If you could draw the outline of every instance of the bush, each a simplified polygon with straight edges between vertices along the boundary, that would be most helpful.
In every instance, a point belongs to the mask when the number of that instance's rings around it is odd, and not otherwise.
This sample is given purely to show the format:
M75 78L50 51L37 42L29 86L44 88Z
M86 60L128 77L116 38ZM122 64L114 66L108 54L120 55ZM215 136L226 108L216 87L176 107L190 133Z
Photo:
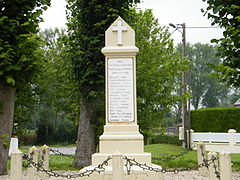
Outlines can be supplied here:
M234 129L238 132L240 132L240 108L207 108L209 109L205 109L193 110L191 112L191 127L194 131L199 132L226 132L230 129Z
M156 135L156 136L151 138L150 143L151 144L158 144L160 143L165 144L169 144L180 145L183 143L179 140L179 136L177 135L172 135L158 134L160 135Z
M36 132L35 130L21 129L22 130L18 130L17 133L19 140L19 142L20 146L26 145L30 145L35 143L36 141Z

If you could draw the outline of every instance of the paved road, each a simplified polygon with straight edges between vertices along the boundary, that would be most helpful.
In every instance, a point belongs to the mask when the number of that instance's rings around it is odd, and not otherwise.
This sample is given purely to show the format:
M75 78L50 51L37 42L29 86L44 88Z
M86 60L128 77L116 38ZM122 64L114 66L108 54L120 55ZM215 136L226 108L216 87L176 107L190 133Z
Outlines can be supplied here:
M56 150L64 154L74 155L75 153L76 147L50 147L52 146L48 147L54 150ZM32 147L24 146L20 148L25 148L28 149ZM53 154L51 151L50 154Z
M74 155L75 153L76 147L50 147L51 149L56 150L64 154ZM51 151L50 154L53 154Z

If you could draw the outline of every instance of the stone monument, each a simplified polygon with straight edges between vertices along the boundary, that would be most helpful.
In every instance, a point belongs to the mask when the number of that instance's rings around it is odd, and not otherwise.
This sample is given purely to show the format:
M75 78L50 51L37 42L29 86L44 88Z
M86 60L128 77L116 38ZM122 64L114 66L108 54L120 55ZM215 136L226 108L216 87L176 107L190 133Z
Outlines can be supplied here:
M105 56L105 63L106 109L106 124L104 127L104 132L99 139L99 152L92 155L92 167L96 166L101 163L109 157L117 153L119 153L129 158L134 158L137 162L146 164L152 167L151 160L151 153L144 153L144 141L143 136L139 131L139 127L137 123L136 87L136 56L139 50L135 45L135 31L119 16L112 25L105 31L105 46L102 50L102 52ZM155 179L159 179L160 175L156 175L156 171L154 176L150 176L145 170L144 172L147 178L142 179ZM135 169L135 174L138 170L142 174L142 169ZM159 165L158 168L162 168Z

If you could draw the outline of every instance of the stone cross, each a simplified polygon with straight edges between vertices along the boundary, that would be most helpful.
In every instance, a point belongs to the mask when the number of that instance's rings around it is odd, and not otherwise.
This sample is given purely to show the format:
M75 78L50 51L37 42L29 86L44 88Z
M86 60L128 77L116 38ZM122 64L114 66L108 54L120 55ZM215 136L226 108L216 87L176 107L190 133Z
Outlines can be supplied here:
M113 32L117 31L118 35L118 39L117 43L118 45L122 45L122 35L123 31L127 31L127 27L126 26L122 26L122 21L120 20L117 21L117 26L114 26L112 30Z

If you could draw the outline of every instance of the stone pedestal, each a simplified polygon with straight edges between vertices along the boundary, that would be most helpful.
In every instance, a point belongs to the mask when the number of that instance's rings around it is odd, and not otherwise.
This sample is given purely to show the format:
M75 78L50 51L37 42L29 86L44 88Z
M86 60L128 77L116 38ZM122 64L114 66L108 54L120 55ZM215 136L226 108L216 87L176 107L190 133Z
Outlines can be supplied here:
M142 163L151 164L151 153L144 153L144 143L143 136L139 132L139 128L137 124L136 87L136 54L140 51L135 45L135 32L123 19L119 17L107 30L105 34L105 46L102 50L102 52L105 56L106 72L106 124L104 127L104 133L100 136L99 153L94 154L92 158L92 164L97 165L109 156L118 151L128 157L133 158Z
M104 132L99 139L99 153L95 153L92 157L92 166L86 169L90 169L100 164L110 156L114 157L116 152L121 153L123 157L134 159L139 163L146 164L150 166L157 166L151 164L151 153L144 153L144 140L143 136L139 131L139 127L137 123L136 87L136 56L139 50L135 45L135 32L120 16L107 30L105 33L105 46L102 50L102 52L105 56L106 104L106 124L104 127ZM161 173L143 171L140 167L132 167L132 172L128 175L125 167L123 179L131 179L153 180L161 179ZM101 179L112 179L113 175L112 168L112 160L110 160L105 172L101 175ZM157 168L162 169L158 165Z

